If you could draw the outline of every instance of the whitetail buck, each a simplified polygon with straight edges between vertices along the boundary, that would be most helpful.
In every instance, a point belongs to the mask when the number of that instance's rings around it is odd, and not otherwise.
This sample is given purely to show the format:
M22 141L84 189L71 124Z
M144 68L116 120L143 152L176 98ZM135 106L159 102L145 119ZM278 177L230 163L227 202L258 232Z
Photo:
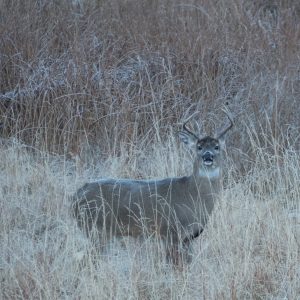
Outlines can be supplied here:
M178 133L182 142L189 146L194 155L193 173L189 176L179 177L156 180L104 179L86 184L74 195L73 210L80 227L84 227L89 233L94 228L98 229L100 233L107 233L113 236L140 236L144 234L157 234L165 240L167 245L167 252L174 263L179 263L179 247L187 248L191 240L198 236L202 231L214 207L214 203L222 188L222 150L225 133L233 126L232 117L228 116L230 123L214 137L207 136L200 138L188 129L186 125L190 118L183 124L183 130Z

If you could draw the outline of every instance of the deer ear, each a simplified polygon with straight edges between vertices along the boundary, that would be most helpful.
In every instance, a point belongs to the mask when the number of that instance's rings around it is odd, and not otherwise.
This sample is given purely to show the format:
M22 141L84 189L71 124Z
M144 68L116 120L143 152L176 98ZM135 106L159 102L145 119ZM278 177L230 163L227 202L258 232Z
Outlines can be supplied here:
M194 135L191 134L185 131L179 131L178 134L182 142L191 148L195 145L197 140Z
M224 149L226 145L225 140L225 136L224 135L218 139L220 145L222 149Z

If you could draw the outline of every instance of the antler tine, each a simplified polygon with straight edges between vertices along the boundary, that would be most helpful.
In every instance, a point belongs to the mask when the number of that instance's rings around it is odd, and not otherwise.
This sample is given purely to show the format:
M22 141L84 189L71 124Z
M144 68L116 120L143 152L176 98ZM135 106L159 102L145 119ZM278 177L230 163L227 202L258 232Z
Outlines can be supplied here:
M224 109L224 112L228 118L230 122L230 124L221 130L222 131L218 134L217 139L220 139L226 132L232 128L234 124L232 116L230 116L230 114L226 111Z
M190 116L186 120L183 124L183 130L184 130L195 137L197 140L198 138L198 136L187 128L186 124L192 119L197 112L194 113Z

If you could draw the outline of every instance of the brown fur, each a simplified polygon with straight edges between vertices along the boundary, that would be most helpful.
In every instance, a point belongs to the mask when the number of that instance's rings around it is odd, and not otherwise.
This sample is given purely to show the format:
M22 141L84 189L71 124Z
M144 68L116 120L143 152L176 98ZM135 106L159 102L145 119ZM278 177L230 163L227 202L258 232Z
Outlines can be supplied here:
M174 250L178 248L178 243L183 243L188 246L190 240L199 235L202 231L213 209L216 200L221 190L221 173L222 169L221 146L221 140L210 137L200 139L190 132L186 130L179 133L183 142L188 145L195 155L193 173L189 176L158 180L103 179L95 182L88 183L78 190L74 197L73 208L80 227L84 227L89 233L95 225L102 232L108 233L113 236L138 236L155 233L164 239L170 247L174 261L176 261ZM213 162L204 162L207 157Z

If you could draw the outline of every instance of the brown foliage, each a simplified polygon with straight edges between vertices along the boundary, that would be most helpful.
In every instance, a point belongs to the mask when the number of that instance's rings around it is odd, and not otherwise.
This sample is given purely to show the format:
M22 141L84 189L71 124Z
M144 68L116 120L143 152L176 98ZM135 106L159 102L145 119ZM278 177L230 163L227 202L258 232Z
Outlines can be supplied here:
M122 1L18 1L2 1L0 5L1 58L0 86L1 90L0 109L3 136L14 135L27 143L39 148L61 153L71 152L83 142L91 146L99 147L108 154L117 154L121 145L137 144L140 139L146 137L150 143L156 138L153 129L154 123L164 135L188 114L198 110L200 120L211 116L216 123L221 113L221 108L226 104L236 117L238 129L231 142L250 155L245 127L255 127L283 145L296 136L299 125L299 110L298 106L300 87L299 72L300 4L294 0L260 1L187 1L183 4L177 0L153 1L140 0Z

